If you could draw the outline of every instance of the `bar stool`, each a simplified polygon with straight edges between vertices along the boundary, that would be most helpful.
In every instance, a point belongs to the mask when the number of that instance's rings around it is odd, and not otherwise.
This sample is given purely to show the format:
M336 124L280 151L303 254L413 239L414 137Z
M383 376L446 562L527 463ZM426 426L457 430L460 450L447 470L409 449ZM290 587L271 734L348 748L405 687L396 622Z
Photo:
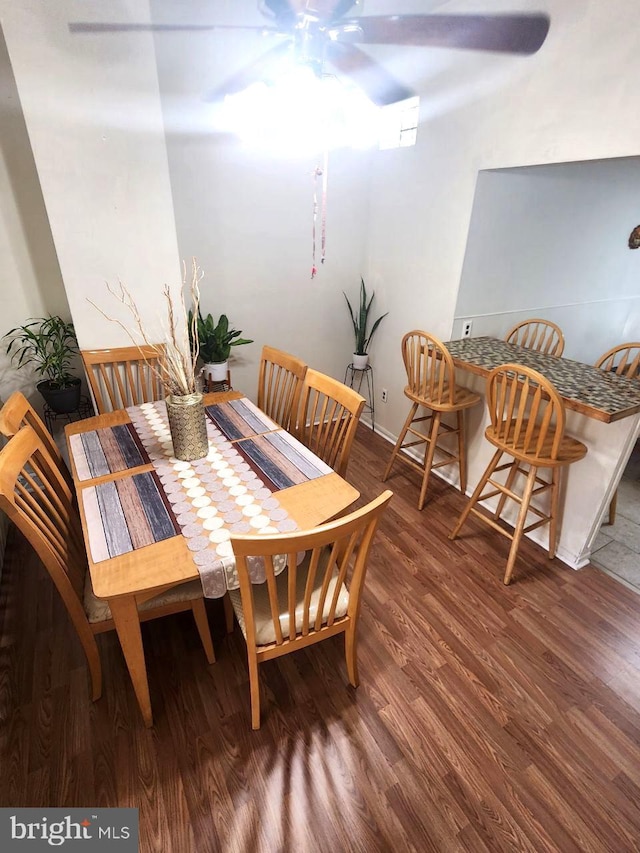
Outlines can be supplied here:
M455 369L452 357L443 343L432 335L420 330L412 330L403 337L401 348L408 381L403 393L413 402L411 408L389 460L382 479L386 480L397 456L423 474L422 485L418 505L419 511L423 508L431 470L457 461L459 466L460 488L464 495L466 488L466 450L464 438L464 410L480 402L480 396L466 388L455 384ZM426 442L424 462L420 465L401 450ZM438 438L454 434L458 436L458 455L438 444ZM455 413L457 421L455 428L442 421L442 414ZM431 423L427 432L422 432L411 425L426 422ZM446 456L444 460L433 463L436 448ZM418 408L430 409L432 414L416 417ZM408 432L416 439L404 443Z
M471 512L512 541L504 577L504 585L510 582L522 535L545 524L549 524L548 559L555 557L558 527L559 483L561 469L585 457L588 448L575 438L565 435L565 405L552 383L536 371L518 364L506 364L492 370L487 379L487 401L491 422L485 432L485 438L497 448L449 538L454 540ZM498 523L508 497L521 505L513 533ZM477 503L500 494L496 510L490 515L476 507ZM531 504L531 498L548 491L550 495L548 513ZM526 475L527 479L521 495L513 489L518 473ZM491 477L501 470L509 470L504 485ZM552 473L550 482L537 475L540 468L549 468ZM539 520L525 527L528 512L539 515ZM498 464L505 453L513 459L503 465ZM482 494L488 484L493 490Z
M558 325L550 321L538 318L533 318L521 322L515 325L505 336L505 341L533 350L558 357L562 355L565 343L563 334Z
M618 345L610 349L600 356L595 363L596 367L608 372L612 372L630 379L640 380L640 342L631 342ZM618 491L616 490L609 505L608 516L608 525L614 525L616 516Z

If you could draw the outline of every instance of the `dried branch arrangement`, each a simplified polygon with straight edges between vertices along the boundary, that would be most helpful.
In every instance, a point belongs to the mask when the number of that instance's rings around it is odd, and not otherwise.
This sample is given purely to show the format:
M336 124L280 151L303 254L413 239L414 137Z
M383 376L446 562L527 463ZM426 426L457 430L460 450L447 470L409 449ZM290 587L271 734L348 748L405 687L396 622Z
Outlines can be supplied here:
M156 352L158 359L156 364L145 361L164 386L166 395L183 396L197 393L196 366L199 354L199 344L197 324L200 296L199 284L204 275L193 258L189 282L185 263L183 267L183 278L178 309L167 284L163 289L163 296L166 303L167 319L162 331L163 343L158 343L152 339L143 324L135 300L126 286L119 280L117 289L107 283L107 289L117 300L127 308L133 318L134 326L130 327L120 320L108 315L92 301L88 300L106 319L119 325L127 334L135 346L149 346ZM185 301L185 292L188 288L193 308L191 327Z

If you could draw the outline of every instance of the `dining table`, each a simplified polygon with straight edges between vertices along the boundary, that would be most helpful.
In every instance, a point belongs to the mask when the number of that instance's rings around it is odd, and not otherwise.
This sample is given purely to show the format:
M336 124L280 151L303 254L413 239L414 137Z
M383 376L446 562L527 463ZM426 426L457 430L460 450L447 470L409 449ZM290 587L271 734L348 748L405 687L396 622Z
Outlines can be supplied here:
M175 459L164 401L155 401L70 423L65 429L71 471L79 508L93 593L108 603L145 725L151 727L153 720L138 608L141 603L181 584L200 579L205 597L219 598L239 586L231 542L233 532L262 534L312 528L340 514L360 497L357 490L238 391L228 390L204 395L209 451L206 457L192 462ZM258 566L251 582L265 581Z
M588 564L594 542L640 431L640 382L561 356L553 356L493 337L484 336L447 341L446 345L459 375L457 381L484 396L487 377L493 368L508 363L523 365L536 370L552 382L564 403L566 418L565 431L586 444L588 451L583 459L567 468L565 479L557 557L575 570ZM488 410L485 406L469 410L467 424L468 494L472 492L483 473L494 449L484 438L484 431L489 422ZM526 534L546 548L546 531L539 528Z

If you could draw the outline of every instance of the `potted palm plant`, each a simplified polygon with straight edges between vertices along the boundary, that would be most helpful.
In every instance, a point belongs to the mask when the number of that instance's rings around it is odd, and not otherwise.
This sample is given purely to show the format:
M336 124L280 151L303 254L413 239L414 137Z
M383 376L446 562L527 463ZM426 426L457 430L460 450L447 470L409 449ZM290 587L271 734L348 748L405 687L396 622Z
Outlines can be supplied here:
M79 377L73 375L70 371L71 363L78 352L78 344L73 324L56 315L29 320L26 324L12 329L2 337L7 340L6 352L18 368L28 364L43 378L36 386L46 403L54 412L62 414L71 412L79 408L81 386Z
M364 279L361 276L359 307L357 312L353 309L348 297L344 294L349 310L353 326L355 341L355 345L352 364L355 369L362 370L366 368L368 363L368 347L382 319L387 316L387 312L376 319L369 331L370 313L375 294L373 292L368 300Z
M199 309L196 326L199 344L199 353L204 365L204 375L215 381L223 381L227 378L228 362L231 351L231 347L253 343L253 340L241 338L242 332L229 327L228 317L222 313L216 323L210 313L204 318ZM189 311L189 330L194 329L193 313Z

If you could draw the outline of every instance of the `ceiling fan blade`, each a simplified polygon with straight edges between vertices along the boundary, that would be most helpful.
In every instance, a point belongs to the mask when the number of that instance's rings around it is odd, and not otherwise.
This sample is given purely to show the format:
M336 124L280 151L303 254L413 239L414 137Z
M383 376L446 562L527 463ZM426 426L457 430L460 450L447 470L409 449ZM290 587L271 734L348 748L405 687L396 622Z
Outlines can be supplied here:
M349 75L373 103L379 106L385 106L414 96L415 92L399 82L380 65L361 50L350 44L342 44L332 41L327 44L326 51L326 58L341 72Z
M278 45L261 56L254 62L247 65L235 74L229 77L218 87L207 93L205 100L212 102L222 101L226 95L234 94L243 90L256 82L266 82L273 77L279 66L279 61L285 57L291 50L291 45L288 41Z
M457 48L525 54L532 54L540 48L548 34L550 19L546 14L534 14L480 15L403 15L365 17L346 19L336 22L335 31L330 31L330 35L342 41L369 44L381 44Z
M70 32L75 33L139 32L205 31L224 30L237 30L252 31L258 33L276 33L277 29L268 26L231 25L209 24L162 24L140 23L70 22L68 26Z

